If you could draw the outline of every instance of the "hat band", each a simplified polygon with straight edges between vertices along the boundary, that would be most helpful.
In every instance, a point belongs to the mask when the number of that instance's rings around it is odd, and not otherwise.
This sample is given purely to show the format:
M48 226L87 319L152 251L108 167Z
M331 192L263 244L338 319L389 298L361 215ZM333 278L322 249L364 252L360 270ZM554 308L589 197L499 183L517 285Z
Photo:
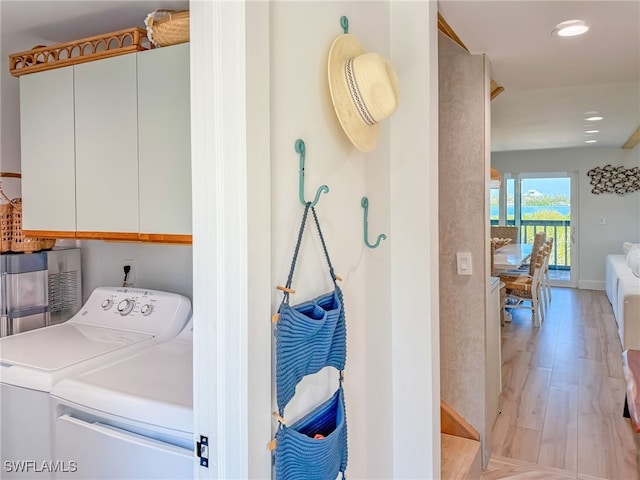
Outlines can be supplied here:
M345 73L348 89L353 103L362 119L367 125L372 126L376 124L377 122L372 116L368 110L360 92L353 70L353 58L349 58L345 64Z

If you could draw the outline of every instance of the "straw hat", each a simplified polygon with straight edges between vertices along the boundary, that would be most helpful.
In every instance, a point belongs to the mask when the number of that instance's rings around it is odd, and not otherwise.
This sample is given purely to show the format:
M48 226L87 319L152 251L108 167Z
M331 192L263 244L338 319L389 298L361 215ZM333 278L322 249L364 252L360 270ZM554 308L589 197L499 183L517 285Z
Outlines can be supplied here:
M336 38L331 47L328 60L328 74L331 97L339 121L344 131L356 148L364 152L370 152L375 148L379 132L379 123L393 113L398 108L398 79L390 62L379 54L372 52L367 53L355 37L348 34L342 34Z

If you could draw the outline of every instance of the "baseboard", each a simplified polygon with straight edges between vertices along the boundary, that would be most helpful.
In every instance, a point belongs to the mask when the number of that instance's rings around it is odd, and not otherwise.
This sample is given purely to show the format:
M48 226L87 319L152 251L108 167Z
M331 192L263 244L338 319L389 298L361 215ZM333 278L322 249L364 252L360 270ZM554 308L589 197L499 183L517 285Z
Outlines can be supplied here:
M578 282L578 288L580 289L591 290L599 290L604 291L605 289L605 285L604 281L586 280L582 280Z

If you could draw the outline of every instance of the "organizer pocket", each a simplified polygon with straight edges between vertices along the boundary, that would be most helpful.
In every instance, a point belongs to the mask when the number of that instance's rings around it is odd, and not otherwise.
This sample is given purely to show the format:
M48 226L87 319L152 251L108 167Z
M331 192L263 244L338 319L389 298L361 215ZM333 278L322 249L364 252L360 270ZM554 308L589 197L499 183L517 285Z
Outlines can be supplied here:
M284 303L280 306L279 317L275 332L277 353L276 366L277 400L279 409L283 410L295 393L296 386L305 375L316 373L326 366L332 366L339 370L343 370L346 362L346 335L345 316L341 290L338 287L333 291L306 302L294 306Z
M276 479L281 480L335 480L340 472L344 473L346 469L348 456L347 445L347 430L343 391L341 386L331 398L320 405L290 426L281 425L276 433L277 445L275 451L275 459ZM322 438L313 438L318 434Z

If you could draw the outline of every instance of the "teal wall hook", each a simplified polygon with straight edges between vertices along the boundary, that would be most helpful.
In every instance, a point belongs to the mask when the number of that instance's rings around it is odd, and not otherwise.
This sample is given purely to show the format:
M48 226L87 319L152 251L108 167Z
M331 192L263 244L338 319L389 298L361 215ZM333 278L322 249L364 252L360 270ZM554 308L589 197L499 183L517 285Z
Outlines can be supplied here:
M347 17L346 16L342 16L340 19L340 23L343 29L344 34L348 34L349 26L349 22Z
M373 249L378 247L382 240L384 240L388 237L384 234L379 234L376 241L373 245L369 243L368 236L368 209L369 205L368 203L368 199L366 196L361 198L361 204L364 209L364 241L367 246L368 247Z
M295 150L300 154L299 169L299 198L300 202L304 205L307 203L305 199L304 190L304 179L305 163L306 149L304 141L298 138L295 143ZM323 193L329 193L329 188L325 185L323 185L318 188L314 199L310 206L313 207L318 203L320 195Z

